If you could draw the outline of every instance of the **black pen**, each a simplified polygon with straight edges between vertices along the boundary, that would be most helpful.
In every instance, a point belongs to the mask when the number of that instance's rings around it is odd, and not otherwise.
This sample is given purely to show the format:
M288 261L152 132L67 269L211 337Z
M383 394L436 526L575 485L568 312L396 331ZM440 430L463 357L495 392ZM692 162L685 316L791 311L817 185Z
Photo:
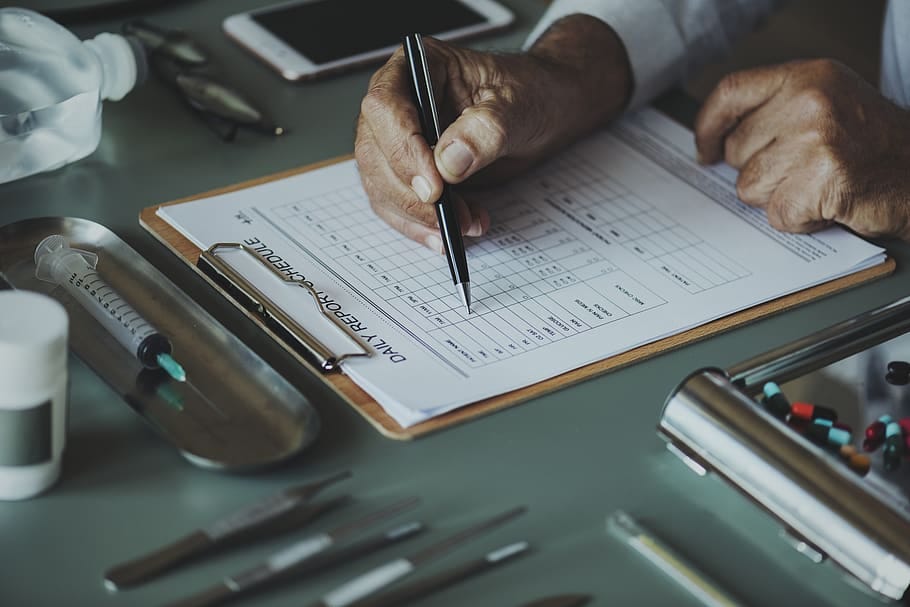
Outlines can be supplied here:
M421 35L416 33L405 36L403 45L408 64L414 96L424 136L428 144L433 149L441 135L431 79ZM451 275L468 313L470 313L471 294L468 268L461 228L449 194L449 188L445 183L442 195L435 205L439 226Z

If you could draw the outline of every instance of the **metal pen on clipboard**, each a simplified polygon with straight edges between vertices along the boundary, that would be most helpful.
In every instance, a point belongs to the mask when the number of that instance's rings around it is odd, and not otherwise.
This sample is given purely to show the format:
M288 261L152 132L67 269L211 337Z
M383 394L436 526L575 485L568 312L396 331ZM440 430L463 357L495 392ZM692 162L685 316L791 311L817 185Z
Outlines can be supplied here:
M214 243L200 254L197 265L202 272L222 288L236 301L248 311L262 321L267 328L288 347L318 369L325 372L336 370L343 360L350 357L371 356L369 346L357 335L325 309L316 291L303 280L291 278L279 271L266 261L245 243ZM288 314L268 296L255 286L219 255L225 251L242 251L253 257L283 283L304 288L312 298L321 315L346 337L356 350L343 353L335 352Z

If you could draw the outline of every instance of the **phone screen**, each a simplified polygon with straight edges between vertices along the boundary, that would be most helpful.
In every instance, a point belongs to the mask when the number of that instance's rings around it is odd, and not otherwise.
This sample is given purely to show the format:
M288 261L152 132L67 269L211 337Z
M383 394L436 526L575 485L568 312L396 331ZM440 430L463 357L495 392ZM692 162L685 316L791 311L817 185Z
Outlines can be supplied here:
M484 23L484 16L456 0L317 0L317 1L277 7L273 10L251 13L253 19L315 64L322 64L382 48L400 44L405 35L417 32L431 36L447 31Z

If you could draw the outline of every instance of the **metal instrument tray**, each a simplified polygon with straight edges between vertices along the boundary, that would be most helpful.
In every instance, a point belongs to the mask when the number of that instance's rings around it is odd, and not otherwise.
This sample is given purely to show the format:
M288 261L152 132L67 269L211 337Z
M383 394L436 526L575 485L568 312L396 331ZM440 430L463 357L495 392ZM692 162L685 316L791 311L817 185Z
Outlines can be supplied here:
M777 519L800 551L818 561L829 559L878 596L900 600L910 586L910 457L905 456L898 470L885 470L880 449L870 454L872 469L863 478L849 469L836 453L812 443L788 424L769 414L758 401L765 382L776 381L791 402L800 401L831 407L853 430L853 443L861 453L865 427L887 412L896 420L910 415L910 385L890 385L885 379L889 360L910 360L910 296L848 320L725 370L704 368L690 375L670 394L658 423L658 433L668 441L668 448L695 469L717 473Z
M304 396L264 361L115 234L97 223L77 218L53 217L30 219L0 227L0 282L2 287L44 292L62 303L70 316L69 348L113 388L161 436L173 444L188 461L201 467L237 471L248 471L285 460L313 442L319 430L319 416ZM171 340L175 358L186 368L188 380L182 383L171 380L164 371L146 369L61 287L35 279L34 249L42 239L53 234L62 234L73 248L95 252L99 257L97 272L141 314Z

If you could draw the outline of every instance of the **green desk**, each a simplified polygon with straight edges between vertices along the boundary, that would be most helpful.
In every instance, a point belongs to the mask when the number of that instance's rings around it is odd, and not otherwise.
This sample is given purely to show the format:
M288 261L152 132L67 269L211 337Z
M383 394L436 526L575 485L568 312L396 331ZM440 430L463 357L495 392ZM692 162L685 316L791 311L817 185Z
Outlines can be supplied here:
M780 540L775 522L714 477L698 478L667 452L654 430L665 397L688 372L705 365L728 366L802 335L906 295L910 246L886 243L899 264L895 275L466 424L409 443L385 440L358 415L322 388L181 262L138 226L138 212L150 205L351 152L355 117L372 68L308 84L287 84L229 42L219 31L222 17L260 3L240 0L202 0L167 4L146 17L161 24L192 29L230 70L231 76L251 87L292 134L275 140L248 133L224 145L161 84L153 80L121 102L106 105L103 143L91 157L62 170L0 186L0 225L30 217L70 215L91 219L109 227L313 398L325 425L316 443L284 466L258 475L237 476L204 471L187 463L76 358L71 359L70 420L62 480L44 496L27 501L0 503L0 604L11 607L44 605L127 606L160 604L250 566L289 541L279 539L217 556L130 591L108 594L101 582L104 570L266 494L344 469L354 470L354 477L331 491L353 493L358 502L307 529L314 530L410 494L424 498L416 516L433 526L431 532L407 544L309 580L255 596L247 605L302 605L371 566L430 543L445 533L519 503L531 507L527 516L461 548L429 569L435 571L506 543L526 538L534 552L510 565L426 599L420 606L514 605L547 595L574 592L593 593L596 605L689 605L690 597L605 532L605 517L619 507L631 512L725 586L754 605L879 605L846 583L832 566L813 564ZM538 0L505 0L518 14L518 27L503 35L479 40L474 45L516 49L545 6ZM112 21L76 27L82 38L120 25Z

